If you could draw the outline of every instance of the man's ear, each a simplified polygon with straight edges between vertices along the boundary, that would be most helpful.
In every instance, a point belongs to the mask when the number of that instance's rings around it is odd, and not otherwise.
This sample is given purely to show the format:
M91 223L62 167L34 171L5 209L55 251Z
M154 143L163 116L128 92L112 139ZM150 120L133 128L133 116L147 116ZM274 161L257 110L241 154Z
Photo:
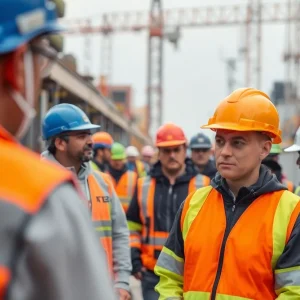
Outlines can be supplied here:
M261 148L260 157L261 161L266 158L269 154L272 146L272 141L270 140L266 140L261 142Z
M66 150L67 146L67 142L63 139L59 138L56 138L54 143L57 150L62 151L60 152L64 152Z
M23 45L25 46L20 47L15 51L7 55L4 62L4 68L3 70L4 74L3 78L5 83L11 88L22 93L24 93L25 89L24 70L25 72L24 61L24 55L26 51L27 47L27 46Z

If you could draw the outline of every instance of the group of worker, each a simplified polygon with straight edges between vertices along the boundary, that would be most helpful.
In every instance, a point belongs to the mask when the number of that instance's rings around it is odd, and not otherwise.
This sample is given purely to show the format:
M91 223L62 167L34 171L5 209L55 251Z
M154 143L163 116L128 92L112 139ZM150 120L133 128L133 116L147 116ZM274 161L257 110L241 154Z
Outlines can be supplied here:
M214 147L204 134L199 133L188 142L183 129L172 123L163 124L156 133L157 160L153 162L154 150L148 146L143 151L144 158L140 161L138 150L132 146L126 148L104 131L95 133L101 126L92 123L81 109L71 104L61 104L53 106L42 121L42 133L47 149L39 156L24 147L18 142L26 133L36 113L40 84L55 56L43 36L61 31L57 21L54 4L44 0L1 0L0 5L1 32L0 37L0 170L0 298L34 300L130 299L130 275L141 281L143 300L183 300L300 299L300 187L290 184L277 161L281 150L276 149L281 142L278 112L266 94L253 88L242 88L235 91L219 103L214 114L202 128L216 132ZM299 153L297 163L300 168L300 127L295 135L295 143L284 151ZM191 151L191 158L186 157L188 146Z

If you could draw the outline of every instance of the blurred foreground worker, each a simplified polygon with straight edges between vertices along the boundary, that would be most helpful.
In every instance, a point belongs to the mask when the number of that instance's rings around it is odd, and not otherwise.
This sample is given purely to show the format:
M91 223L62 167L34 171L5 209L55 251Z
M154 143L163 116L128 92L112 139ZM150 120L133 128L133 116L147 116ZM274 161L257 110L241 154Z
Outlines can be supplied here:
M298 157L296 163L300 169L300 127L299 127L296 133L295 137L295 141L293 145L289 147L284 150L286 152L298 152ZM295 195L296 194L300 196L300 186L298 186L295 191Z
M209 177L212 179L215 175L217 171L215 164L215 161L211 159L212 153L212 145L210 140L209 137L202 133L198 133L198 134L192 137L190 142L189 147L191 150L191 158L193 162L197 167L200 173Z
M144 146L142 149L141 155L142 153L142 161L144 165L145 169L145 171L146 171L148 175L152 166L152 160L155 154L155 152L152 146L148 145Z
M98 170L99 171L104 172L108 171L109 164L111 156L111 148L114 141L110 134L106 132L98 132L93 135L93 145L94 155L93 159L91 163L94 170Z
M39 156L19 144L17 140L23 138L36 112L36 108L42 76L46 74L49 59L54 60L56 55L48 48L46 43L40 36L60 31L56 19L55 6L47 1L41 0L0 0L0 7L0 171L1 175L0 186L0 299L51 300L114 299L112 286L107 274L107 266L104 252L93 233L86 209L74 185L72 174L47 162L41 162Z
M280 145L276 144L272 144L271 150L269 154L262 162L263 164L269 168L272 173L276 175L277 180L287 187L289 191L293 192L295 191L295 187L293 183L294 182L289 181L283 173L282 168L282 167L279 162L279 156L282 152L282 149Z
M135 172L128 170L126 163L126 155L125 148L122 144L118 143L113 143L111 151L111 161L108 172L114 185L115 190L121 202L123 209L126 214L126 210L127 211L135 189L137 180L137 175Z
M156 137L156 145L159 150L159 160L152 169L148 177L138 179L137 189L134 196L127 213L127 217L131 235L131 248L132 254L133 274L136 278L141 280L144 300L156 300L159 296L154 290L155 285L157 284L159 279L154 273L154 266L162 248L168 236L177 211L188 194L194 191L198 188L209 184L209 178L203 176L198 173L190 159L186 159L187 141L186 137L182 129L175 124L169 123L159 128Z
M137 173L138 177L143 177L147 175L146 172L144 165L139 159L139 153L138 149L134 146L129 146L126 148L127 164L128 169Z
M93 144L91 131L100 127L100 126L92 124L84 112L79 108L71 104L58 104L51 108L47 113L43 121L43 137L47 142L48 150L41 154L44 158L71 170L77 175L78 181L90 208L91 216L95 230L105 250L109 266L114 276L115 282L115 286L119 293L122 300L129 299L129 277L131 273L131 268L129 244L129 233L124 212L118 198L115 193L112 183L108 175L92 169L90 162L93 156Z
M267 95L260 91L250 88L243 88L235 91L219 104L213 116L204 127L216 131L215 155L218 172L210 186L202 188L190 195L181 207L177 215L168 240L158 260L155 271L160 277L160 281L156 288L160 295L160 299L226 299L230 300L251 299L263 300L284 299L300 299L300 198L285 189L261 162L269 154L272 144L281 143L281 132L279 128L279 114Z

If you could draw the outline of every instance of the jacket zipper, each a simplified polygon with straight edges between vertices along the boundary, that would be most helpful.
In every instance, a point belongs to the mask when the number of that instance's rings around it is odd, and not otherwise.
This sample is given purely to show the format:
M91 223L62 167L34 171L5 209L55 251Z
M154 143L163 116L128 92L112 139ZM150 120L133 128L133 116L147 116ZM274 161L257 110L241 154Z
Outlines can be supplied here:
M216 294L222 271L223 264L224 260L224 256L226 244L227 240L232 228L234 213L235 215L236 204L234 203L232 207L232 212L233 212L229 226L227 226L225 231L224 236L222 241L220 254L218 266L216 275L212 290L211 296L211 300L216 300Z
M170 216L172 205L171 206L172 202L172 200L173 186L171 185L168 190L167 205L167 221L166 219L167 230L170 230L171 225L172 225L170 221Z

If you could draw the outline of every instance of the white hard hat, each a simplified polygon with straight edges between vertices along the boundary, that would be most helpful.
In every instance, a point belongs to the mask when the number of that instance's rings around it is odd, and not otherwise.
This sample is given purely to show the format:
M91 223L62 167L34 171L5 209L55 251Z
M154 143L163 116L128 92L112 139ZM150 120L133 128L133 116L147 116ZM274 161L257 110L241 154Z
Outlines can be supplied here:
M295 140L293 145L289 147L284 150L286 152L296 152L300 151L300 126L297 131L295 136Z
M137 157L139 156L139 152L138 149L134 146L128 146L126 149L126 153L127 157Z
M142 155L148 157L152 157L155 153L154 148L149 145L147 145L143 147L142 151Z

